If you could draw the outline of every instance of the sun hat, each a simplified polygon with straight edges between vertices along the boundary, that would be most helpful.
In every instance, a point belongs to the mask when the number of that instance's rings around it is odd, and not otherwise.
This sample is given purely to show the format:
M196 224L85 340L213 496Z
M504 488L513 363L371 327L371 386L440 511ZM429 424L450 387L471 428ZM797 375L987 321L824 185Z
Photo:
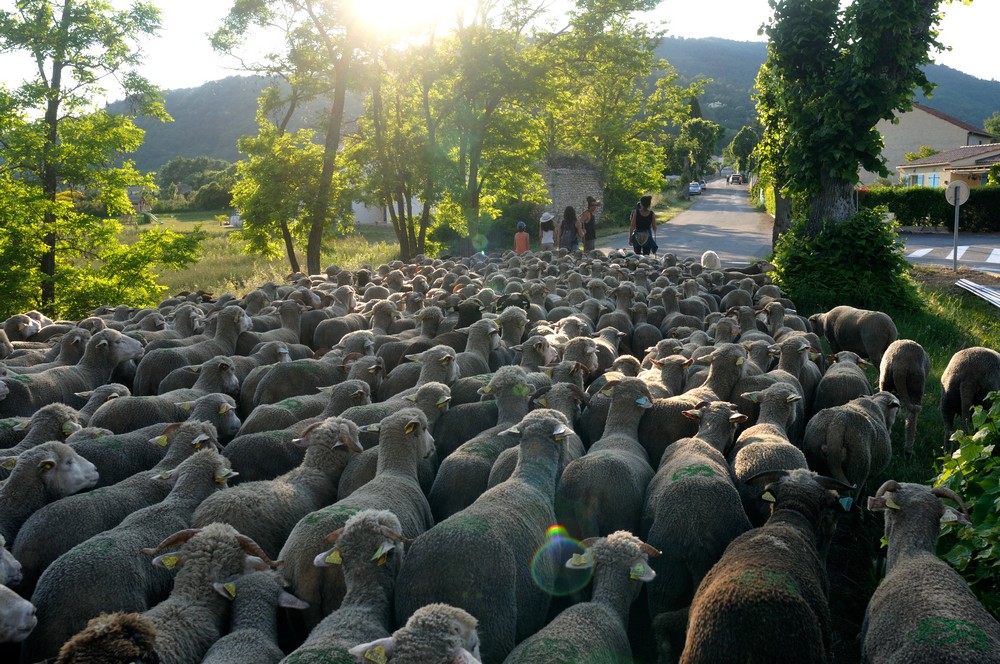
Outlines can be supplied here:
M517 229L518 231L522 231L526 229L526 223L522 221L518 221L517 224Z
M542 222L546 222L551 220L555 218L555 215L549 212L546 212L541 215L540 220Z

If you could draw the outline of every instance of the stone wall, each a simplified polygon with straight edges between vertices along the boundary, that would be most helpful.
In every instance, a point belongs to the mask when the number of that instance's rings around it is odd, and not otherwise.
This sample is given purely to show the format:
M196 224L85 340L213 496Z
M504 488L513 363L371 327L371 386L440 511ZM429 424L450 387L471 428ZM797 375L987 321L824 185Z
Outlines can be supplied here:
M602 199L603 186L596 171L588 168L548 168L544 173L545 180L548 187L548 193L553 202L551 206L545 209L556 215L557 219L561 219L563 212L567 206L573 206L578 216L586 209L586 199L588 195L598 199ZM603 212L603 208L596 213L599 222Z

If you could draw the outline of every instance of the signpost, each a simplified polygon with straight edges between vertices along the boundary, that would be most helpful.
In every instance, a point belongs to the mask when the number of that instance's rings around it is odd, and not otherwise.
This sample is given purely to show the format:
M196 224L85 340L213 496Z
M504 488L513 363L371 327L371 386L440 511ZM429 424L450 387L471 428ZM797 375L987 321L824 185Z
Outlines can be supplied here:
M970 187L963 181L956 181L948 185L945 192L948 203L953 205L955 210L954 217L953 262L953 271L957 271L958 243L959 217L960 206L969 200L970 192Z

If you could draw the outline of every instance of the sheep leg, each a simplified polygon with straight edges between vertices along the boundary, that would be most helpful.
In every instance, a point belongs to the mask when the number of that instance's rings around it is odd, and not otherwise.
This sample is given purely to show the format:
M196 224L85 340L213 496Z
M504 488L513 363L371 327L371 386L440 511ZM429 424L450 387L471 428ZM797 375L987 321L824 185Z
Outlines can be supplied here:
M918 415L922 409L921 405L910 404L907 408L905 420L905 440L904 451L906 455L912 455L915 441Z

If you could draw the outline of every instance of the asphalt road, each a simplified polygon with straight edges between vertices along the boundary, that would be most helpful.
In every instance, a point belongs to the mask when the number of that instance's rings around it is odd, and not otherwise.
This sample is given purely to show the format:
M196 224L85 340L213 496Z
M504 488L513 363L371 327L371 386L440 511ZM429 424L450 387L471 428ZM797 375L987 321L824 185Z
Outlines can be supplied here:
M720 179L709 183L709 187L699 196L695 196L694 205L665 224L658 224L657 237L660 255L672 253L680 258L699 257L709 248L719 254L724 266L745 265L770 254L773 221L769 215L758 211L749 204L746 185L727 185ZM910 264L952 267L954 239L952 232L941 233L903 232L900 236L906 246L904 252ZM1000 273L1000 234L977 234L961 232L961 220L958 241L958 267ZM597 239L596 247L603 250L628 249L627 232Z

